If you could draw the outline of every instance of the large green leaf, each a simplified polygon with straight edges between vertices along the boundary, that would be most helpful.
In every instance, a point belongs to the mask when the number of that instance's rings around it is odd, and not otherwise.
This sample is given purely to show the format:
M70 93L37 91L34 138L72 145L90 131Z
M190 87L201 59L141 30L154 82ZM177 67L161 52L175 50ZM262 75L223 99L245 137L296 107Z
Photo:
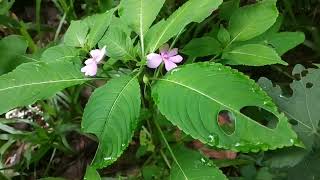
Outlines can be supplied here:
M198 152L191 150L188 149L182 146L180 146L175 148L173 152L177 161L172 167L170 175L170 179L173 180L187 180L191 179L212 180L227 180L226 176L213 164L207 160L206 161L206 157L205 157Z
M122 0L121 3L119 11L120 17L125 22L143 39L145 34L155 19L157 15L162 7L165 1L166 0Z
M87 23L90 30L87 37L87 43L90 48L94 48L95 46L103 36L108 28L113 17L113 12L114 14L115 9L110 9L112 10L106 11L106 12L101 14L97 14L90 16L83 20L86 24Z
M111 24L108 30L101 40L99 42L99 46L100 48L106 45L107 49L108 56L114 59L119 60L117 59L124 60L134 60L135 58L135 52L133 48L133 43L129 36L118 26L114 26Z
M215 38L211 37L208 36L208 37L195 38L190 41L183 49L182 51L183 53L193 57L200 57L217 54L222 51L222 48L220 43Z
M282 64L287 65L287 63L281 59L281 58L273 48L260 44L245 44L247 45L238 46L234 48L230 51L229 52L225 52L222 57L225 61L224 62L225 64L236 65L243 65L260 66L274 64Z
M320 97L320 84L319 86L320 73L319 69L305 69L302 65L297 65L293 71L293 75L297 75L301 80L294 80L290 86L293 92L291 96L287 97L283 95L281 88L279 86L273 87L272 82L264 78L260 79L259 83L264 90L270 95L282 111L286 114L288 118L293 120L297 122L297 124L293 126L299 137L304 143L308 150L312 150L311 149L314 143L315 137L318 137L318 130L320 111L319 113L320 105L317 101ZM302 74L306 72L308 73L305 76Z
M18 106L22 106L34 103L38 100L44 99L48 98L52 96L57 92L67 87L83 83L88 80L90 80L89 78L85 78L80 71L80 65L69 61L57 61L49 63L39 62L26 63L19 66L13 71L7 74L0 76L0 99L2 100L0 104L0 114Z
M275 23L278 16L278 12L276 6L276 0L265 0L252 5L248 5L240 8L232 14L229 23L229 31L231 35L232 42L235 41L243 41L248 40L261 34L271 27Z
M151 27L146 36L146 49L150 52L155 52L157 48L158 48L180 32L185 28L185 26L192 22L198 22L198 23L202 21L212 13L222 2L222 0L189 0L182 6L171 15L167 20L163 20Z
M59 61L63 60L67 61L67 60L71 61L75 61L80 60L80 49L62 44L60 45L54 46L47 49L42 53L40 60L49 62L50 61Z
M64 36L63 42L67 45L69 46L80 47L84 47L85 44L87 40L86 38L88 33L89 29L88 25L84 22L80 20L76 20L78 21L71 21L71 23Z
M136 77L122 76L108 82L107 84L95 90L85 108L82 123L82 128L84 132L95 134L98 138L100 143L93 162L93 166L97 168L102 168L111 164L119 157L128 145L134 132L134 130L137 124L140 108L140 89L138 81Z
M224 1L221 5L219 9L219 15L221 19L225 20L229 20L233 12L237 10L239 8L240 0L231 0L227 1Z
M300 32L279 32L281 33L276 33L271 35L267 37L267 43L271 44L275 49L280 56L287 52L289 50L304 42L305 38L305 37L304 33Z
M1 53L0 60L0 75L1 75L10 71L14 69L14 68L25 61L18 57L24 54L25 54L27 49L28 45L27 41L21 36L15 35L10 35L0 40L0 55Z
M291 127L283 113L279 113L271 98L253 81L246 76L228 67L215 63L198 63L180 67L171 71L165 78L159 79L152 89L152 95L161 113L170 121L192 137L210 145L231 150L247 152L280 148L284 146L291 146L298 143L297 136ZM262 125L241 113L240 110L247 106L256 106L264 109L275 115L279 121L275 128L271 129ZM225 133L216 120L219 113L224 110L229 111L235 119L235 131L231 134Z

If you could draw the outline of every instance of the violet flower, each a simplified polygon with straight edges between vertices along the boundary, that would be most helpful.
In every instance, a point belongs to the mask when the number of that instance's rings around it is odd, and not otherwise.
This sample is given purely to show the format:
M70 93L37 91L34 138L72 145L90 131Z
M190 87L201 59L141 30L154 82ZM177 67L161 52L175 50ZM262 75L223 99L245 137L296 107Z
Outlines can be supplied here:
M90 58L85 61L86 67L85 65L82 69L81 67L81 72L84 72L85 74L85 76L95 76L97 73L98 65L100 62L104 57L106 53L106 46L104 46L101 50L99 49L91 50L90 52L91 58Z
M169 71L177 67L176 63L180 63L183 59L183 57L179 55L178 54L178 48L176 48L169 50L169 46L170 45L166 44L164 46L160 48L160 54L155 53L151 53L147 55L147 66L150 68L155 68L159 67L162 62L165 64L165 68L168 72Z

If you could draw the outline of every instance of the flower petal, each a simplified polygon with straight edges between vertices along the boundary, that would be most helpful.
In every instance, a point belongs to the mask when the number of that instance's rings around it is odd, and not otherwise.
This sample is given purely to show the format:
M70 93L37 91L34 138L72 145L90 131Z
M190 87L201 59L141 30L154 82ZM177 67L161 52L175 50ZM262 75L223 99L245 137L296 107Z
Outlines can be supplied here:
M86 76L95 76L97 72L97 65L96 63L92 63L87 65L82 68L81 67L81 72L84 72Z
M165 68L168 72L169 71L177 67L177 66L174 62L167 60L164 61L165 67Z
M87 59L84 63L87 65L93 63L97 63L92 59L94 58L91 58Z
M156 68L161 64L162 60L162 59L161 55L155 53L151 53L147 55L147 61L148 59L147 64L147 66L150 68Z
M160 54L163 55L168 53L169 49L169 44L165 44L159 48Z
M92 50L91 49L90 54L94 61L98 62L97 63L101 61L104 57L106 53L106 46L104 46L101 50L99 49Z
M174 48L170 50L169 49L168 56L170 57L174 56L178 54L178 48Z
M175 55L177 56L169 57L169 59L168 60L173 62L176 63L180 63L183 59L183 57L179 55Z

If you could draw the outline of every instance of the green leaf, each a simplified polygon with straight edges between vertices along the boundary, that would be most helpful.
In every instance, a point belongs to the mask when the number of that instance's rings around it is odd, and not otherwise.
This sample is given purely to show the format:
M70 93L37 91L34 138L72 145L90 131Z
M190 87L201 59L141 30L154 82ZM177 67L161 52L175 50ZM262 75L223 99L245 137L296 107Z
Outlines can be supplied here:
M95 90L85 108L82 123L82 128L84 132L95 134L98 138L100 143L92 164L96 168L102 168L111 164L119 157L126 148L130 142L137 124L140 108L140 89L138 81L136 77L122 76L108 82L107 84Z
M217 54L222 51L222 49L221 45L215 38L211 37L208 36L208 37L195 38L190 41L183 49L182 52L187 55L194 57L200 57Z
M265 161L264 159L265 164L272 168L279 168L292 167L296 165L304 159L304 158L308 153L309 152L305 149L297 147L291 147L287 148L280 149L273 151L269 151L265 153L264 157Z
M49 62L52 61L59 61L63 60L68 61L80 61L80 49L78 49L74 47L62 44L60 45L54 46L47 49L42 53L40 60Z
M279 32L281 33L276 33L271 35L267 38L267 42L272 45L280 56L281 56L285 53L291 49L304 42L305 38L305 37L304 33L300 32Z
M221 19L225 20L229 20L233 12L234 12L239 8L240 0L228 0L230 1L226 1L222 3L219 9L219 15Z
M279 106L280 110L286 114L288 118L293 120L298 123L292 127L297 133L299 137L303 142L308 150L311 150L314 143L316 137L319 137L317 132L319 123L319 114L320 104L316 102L320 97L320 88L319 84L320 70L318 69L306 69L301 65L296 65L293 71L292 75L297 75L302 80L294 80L290 86L293 92L291 96L289 97L284 96L279 86L274 87L270 81L264 78L260 79L259 83L264 90L272 97L275 103ZM301 74L308 72L305 76Z
M84 22L80 20L76 21L71 21L71 23L64 36L63 42L67 45L69 46L80 47L84 47L85 44L87 40L86 39L89 29L88 25Z
M281 58L273 48L260 44L247 44L245 45L239 46L234 48L230 51L229 52L225 52L222 57L224 59L224 63L226 64L235 65L241 65L260 66L274 64L280 64L287 65L287 63L281 59Z
M120 6L119 12L120 16L121 19L125 22L143 39L145 34L155 19L163 5L165 1L166 0L122 0Z
M230 35L228 31L221 25L217 35L218 40L225 46L229 43L231 38L230 39Z
M292 168L288 169L288 179L293 180L313 180L320 179L320 173L319 175L320 169L320 163L319 165L320 160L319 151L315 151L317 152L312 153L303 161L296 166Z
M0 40L0 55L1 53L0 60L0 75L1 75L8 72L12 70L17 66L25 61L18 57L25 54L28 46L27 42L22 36L14 35L10 35Z
M96 14L92 16L90 16L83 20L86 24L87 23L90 30L87 37L87 43L90 48L94 48L95 46L103 36L108 28L113 17L113 12L114 14L115 9L113 9L106 12L101 14Z
M111 25L110 27L103 38L99 41L99 46L100 48L106 45L107 49L108 56L114 59L127 60L132 60L136 59L135 56L135 52L133 48L133 43L129 36L124 32L119 27Z
M152 89L152 96L160 111L167 119L186 133L199 140L212 146L237 151L247 152L251 151L255 152L261 150L276 149L284 146L299 145L297 141L297 136L291 127L283 113L279 113L271 98L253 81L246 76L230 68L217 63L196 63L177 68L169 72L164 79L159 79ZM256 106L264 109L275 115L279 121L277 125L274 129L267 128L240 112L240 109L247 106ZM218 113L224 110L229 111L235 118L235 131L230 135L225 133L218 124L217 119Z
M229 31L231 35L231 42L238 41L243 41L248 40L261 34L271 27L275 23L278 16L278 12L276 6L276 0L265 0L252 5L248 5L240 8L232 14L229 23Z
M15 0L0 0L0 15L6 15L9 11L13 4L14 4Z
M184 179L187 180L192 179L213 180L227 180L226 176L213 164L206 160L206 158L198 152L191 150L181 146L174 148L174 154L177 161L172 167L170 175L170 179L173 180L180 180Z
M69 61L57 61L49 63L39 62L26 63L19 66L13 71L7 74L0 76L0 99L5 100L5 103L0 103L0 114L18 106L22 106L31 104L39 100L48 98L52 96L57 92L63 89L74 85L81 84L90 79L84 77L80 70L81 67L79 65Z
M163 20L151 27L146 36L146 49L150 52L154 52L162 45L181 32L185 27L187 25L192 22L198 22L198 23L202 21L212 13L222 2L222 0L200 0L202 1L196 0L189 0L182 6L171 15L167 20Z
M90 166L88 166L86 172L85 177L84 175L84 180L101 180L101 178L99 174L96 170L96 169Z

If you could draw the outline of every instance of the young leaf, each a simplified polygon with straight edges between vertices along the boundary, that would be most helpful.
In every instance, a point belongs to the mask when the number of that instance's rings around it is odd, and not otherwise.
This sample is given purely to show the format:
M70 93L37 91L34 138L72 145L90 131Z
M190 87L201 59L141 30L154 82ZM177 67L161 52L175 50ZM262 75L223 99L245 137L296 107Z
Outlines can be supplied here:
M170 179L173 180L179 180L186 179L184 180L195 179L218 180L227 180L226 176L213 164L211 162L207 161L205 157L198 152L184 148L186 147L179 146L174 149L174 154L177 161L172 167L170 175Z
M208 36L208 37L195 38L190 41L183 49L182 52L187 55L194 57L200 57L217 54L222 51L222 49L221 45L215 38L211 37Z
M100 48L106 45L107 49L108 56L114 59L127 60L134 60L135 58L135 53L133 47L133 43L129 36L118 27L114 27L112 24L104 36L99 42L99 46Z
M221 25L217 35L218 40L225 46L230 42L230 35L228 31Z
M159 79L152 89L152 96L160 111L167 119L186 133L199 140L210 145L235 151L241 151L246 152L273 149L296 144L300 145L297 141L297 136L293 130L284 114L277 111L277 108L270 97L253 81L246 76L230 68L217 63L196 63L177 68L169 72L165 78ZM276 127L272 129L262 125L240 112L241 109L247 106L256 106L264 109L275 115L278 119L278 123ZM233 134L226 134L219 125L217 120L218 114L222 111L228 111L235 119L235 127Z
M276 6L276 0L265 0L252 5L248 5L240 8L232 14L229 23L229 31L231 35L231 42L238 41L243 41L248 40L261 34L271 27L275 23L278 16L278 12Z
M286 98L282 93L280 86L273 87L272 82L264 78L260 79L259 83L264 90L270 95L279 107L287 116L290 119L298 123L292 127L297 133L299 137L304 143L308 150L312 150L311 149L314 143L316 137L318 137L319 115L320 104L316 102L320 97L320 90L319 81L320 73L319 69L306 69L300 65L296 65L293 71L292 75L298 75L301 80L294 80L290 86L293 91L292 96ZM306 76L301 75L304 71L308 71L307 72Z
M87 37L87 42L89 47L92 48L97 44L104 34L108 28L112 19L115 9L111 9L113 10L106 11L105 13L93 15L94 16L90 16L85 19L84 18L84 22L88 24L88 26L90 29L89 33Z
M42 53L40 60L49 62L52 61L59 61L63 60L68 61L79 61L80 59L80 54L79 56L80 51L81 50L74 47L62 44L60 45L54 46L47 49Z
M1 75L10 71L14 69L15 67L24 62L21 58L17 58L21 55L25 54L27 49L28 45L27 41L21 36L15 35L10 35L0 40L0 55L1 53L0 60L0 75Z
M137 124L140 108L140 89L138 81L136 77L122 76L108 82L107 84L95 90L85 108L82 123L82 128L84 132L95 134L98 138L100 143L92 164L96 168L103 168L113 163L122 153L126 148L130 142Z
M19 66L13 71L7 74L0 76L0 98L6 103L0 103L0 114L18 106L22 106L31 104L39 100L48 98L52 96L57 92L63 89L74 85L81 84L90 79L84 77L80 70L81 67L79 65L69 61L56 61L51 63L38 62L26 63Z
M155 19L157 15L162 7L165 1L166 0L122 0L121 3L119 11L120 17L123 21L125 21L143 40L145 34Z
M85 43L86 43L86 39L89 29L88 25L84 22L80 20L76 21L72 21L69 27L64 36L64 41L63 39L64 44L68 45L69 46L80 47L84 47Z
M230 51L229 52L225 52L222 57L224 59L224 63L226 64L235 65L241 65L260 66L274 64L282 64L287 65L287 63L281 59L281 58L273 48L260 44L247 44L245 45L239 46L234 48Z
M281 56L288 51L293 48L304 42L305 38L305 37L304 33L300 32L279 32L281 33L276 33L271 35L267 37L267 42L272 45L280 56Z
M158 48L169 40L183 30L185 26L192 22L198 22L198 23L202 21L212 13L222 2L222 0L200 0L202 1L196 0L189 0L182 6L171 15L167 20L163 20L151 27L146 36L146 49L150 52L155 52Z

